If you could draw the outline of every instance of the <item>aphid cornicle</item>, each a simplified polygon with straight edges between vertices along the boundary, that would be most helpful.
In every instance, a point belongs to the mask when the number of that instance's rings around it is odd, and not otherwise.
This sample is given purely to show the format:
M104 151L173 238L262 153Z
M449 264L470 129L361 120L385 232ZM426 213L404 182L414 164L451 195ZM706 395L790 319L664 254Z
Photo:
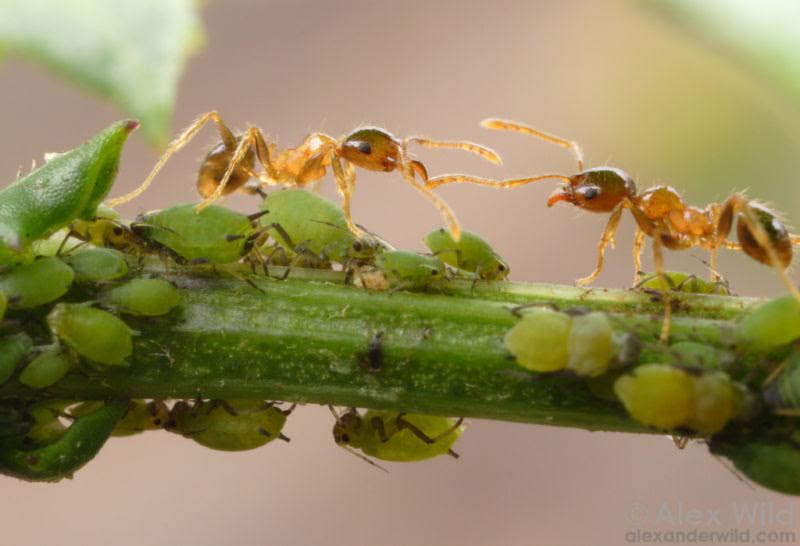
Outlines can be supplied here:
M500 280L506 278L510 272L507 262L495 251L491 245L478 235L470 231L462 230L460 241L455 241L450 233L442 228L431 232L424 238L424 242L431 252L447 264L460 270L472 273L479 279L488 280Z
M663 248L678 250L699 246L711 252L711 271L716 271L717 251L723 247L742 250L753 259L774 268L792 294L800 301L800 292L785 271L792 261L792 244L800 239L789 234L777 214L762 204L750 200L739 194L734 194L722 203L713 203L703 208L687 205L678 191L668 186L654 186L639 193L631 176L619 169L611 167L584 168L581 150L576 143L547 134L520 123L497 119L486 119L481 124L487 128L512 131L530 135L573 151L577 159L578 175L548 174L499 182L460 175L431 178L426 185L432 189L447 183L471 183L500 188L511 188L544 180L560 180L565 183L550 196L546 205L551 206L563 201L588 211L609 214L609 219L598 247L597 267L589 276L578 280L579 285L591 284L602 271L605 249L613 240L623 212L627 209L632 213L637 225L634 247L635 286L640 269L640 254L647 236L653 241L653 259L660 282L660 290L665 293L668 287L664 277ZM666 340L669 328L670 306L666 305L662 339ZM729 243L727 239L735 221L739 244Z
M293 187L305 187L315 183L325 175L329 166L333 171L338 191L342 196L347 226L357 237L363 233L351 219L350 203L355 187L355 167L383 172L398 171L406 182L432 202L439 211L455 239L459 238L460 228L453 212L441 198L425 186L427 171L421 162L411 159L407 150L409 144L415 143L430 148L445 148L467 150L499 165L500 159L496 153L480 145L461 141L447 142L418 137L399 139L385 130L377 127L361 127L338 139L322 133L314 133L306 137L298 147L277 150L276 144L267 141L259 128L251 126L243 135L237 136L230 130L217 113L212 111L202 115L172 142L143 184L131 193L109 202L116 205L133 199L144 191L171 156L189 142L206 123L213 121L218 128L222 142L210 151L201 167L197 183L198 191L206 200L200 205L201 209L221 197L239 189L248 190L246 182L252 178L257 179L260 186L282 185ZM255 171L256 159L262 168Z
M419 461L442 455L458 456L452 449L453 444L457 441L463 431L463 419L459 419L373 410L369 410L362 415L353 407L340 416L333 412L337 419L333 429L334 439L338 445L361 450L365 455L383 460L400 462Z

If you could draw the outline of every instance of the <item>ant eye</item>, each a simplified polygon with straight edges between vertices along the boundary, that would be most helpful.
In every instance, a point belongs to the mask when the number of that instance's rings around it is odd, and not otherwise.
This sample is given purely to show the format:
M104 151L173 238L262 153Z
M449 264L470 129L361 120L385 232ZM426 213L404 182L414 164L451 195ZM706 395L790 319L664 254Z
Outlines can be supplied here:
M591 200L597 197L600 193L598 187L588 187L581 191L582 196L587 200Z
M366 155L370 155L372 151L371 145L368 142L364 141L360 141L357 145L359 152Z

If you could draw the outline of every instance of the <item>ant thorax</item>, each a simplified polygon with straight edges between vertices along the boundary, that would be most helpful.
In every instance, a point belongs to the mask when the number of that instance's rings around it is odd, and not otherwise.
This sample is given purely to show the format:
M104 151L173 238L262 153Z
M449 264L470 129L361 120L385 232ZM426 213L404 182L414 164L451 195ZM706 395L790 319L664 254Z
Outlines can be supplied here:
M669 231L701 241L705 239L709 239L716 236L715 207L711 206L703 209L687 205L677 190L669 186L655 186L644 191L636 199L636 203L640 209L650 220L664 222Z

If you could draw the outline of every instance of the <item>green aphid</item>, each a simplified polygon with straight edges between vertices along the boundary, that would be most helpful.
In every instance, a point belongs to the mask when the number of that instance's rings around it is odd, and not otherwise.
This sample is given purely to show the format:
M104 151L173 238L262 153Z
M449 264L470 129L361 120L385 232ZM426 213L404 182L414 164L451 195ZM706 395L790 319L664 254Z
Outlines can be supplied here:
M67 373L72 366L72 362L61 346L54 346L44 350L40 353L27 364L20 374L19 379L20 383L29 387L38 389L50 386L62 379Z
M128 265L122 253L116 250L105 248L78 250L73 254L64 258L75 273L75 282L105 282L117 279L124 276L128 273Z
M674 271L665 271L664 273L668 289L674 291L689 293L724 295L730 294L724 283L717 281L710 281L687 273ZM650 273L644 275L638 286L645 289L657 290L661 290L661 285L657 273Z
M126 410L127 406L126 402L115 402L108 404L86 416L78 418L57 440L42 446L31 449L26 449L11 445L0 446L0 473L30 481L56 481L70 477L96 455L109 437L115 426Z
M213 401L197 401L192 403L177 402L170 413L170 420L167 428L211 449L227 451L242 451L258 448L276 439L289 440L281 432L288 416L293 408L283 410L268 402L238 400L226 401Z
M79 304L71 304L61 303L56 305L47 317L47 323L52 333L56 335L68 346L79 354L97 363L112 365L123 365L126 358L132 354L132 332L122 320L108 312Z
M680 341L669 345L669 354L672 360L672 363L691 368L713 369L718 368L727 363L732 356L708 344L690 341Z
M441 455L458 456L451 448L463 432L462 419L372 410L368 410L364 415L360 415L354 407L337 418L332 434L337 444L346 448L360 449L366 456L388 461L405 462L425 460Z
M169 282L162 279L134 279L106 291L102 296L104 303L113 306L123 313L136 316L160 316L169 312L180 303L180 292Z
M780 440L754 439L747 437L725 439L713 439L710 443L710 449L712 453L723 456L731 460L735 468L749 479L769 489L790 495L800 495L800 447L793 442Z
M462 229L460 241L455 242L449 230L439 229L431 232L425 237L424 242L434 255L438 257L447 264L460 270L475 274L479 279L488 280L501 280L506 278L510 271L508 265L502 257L496 253L491 245L475 233Z
M253 218L218 205L211 205L199 212L194 204L183 204L161 210L140 215L132 226L133 232L151 242L171 252L181 261L192 263L228 264L237 262L251 250L259 232L253 227Z
M38 260L31 263L18 266L0 277L0 290L6 294L11 309L27 309L47 304L59 299L68 291L74 279L75 275L72 269L58 258L51 257Z
M33 345L31 338L24 332L0 338L0 384L5 383L15 372L18 365L31 349Z
M800 351L795 349L780 366L780 370L774 380L764 387L763 394L764 402L777 414L789 416L800 417Z
M423 289L437 285L446 279L446 267L443 261L437 257L433 256L398 250L391 250L379 254L375 260L375 265L386 277L390 287L396 290L404 289L409 290Z
M148 401L139 399L129 401L126 413L118 422L114 428L111 436L122 437L134 435L145 431L165 429L170 418L170 410L164 402L159 400ZM88 414L103 406L105 402L91 401L82 403L70 409L69 414L74 417L80 417Z
M309 255L321 262L333 262L341 264L350 264L353 260L366 261L390 247L385 242L366 232L362 238L356 238L348 228L343 210L332 202L317 194L301 189L287 189L269 194L262 203L261 208L266 211L260 219L261 225L267 229L274 240L287 252L291 254Z
M754 351L766 351L789 343L800 337L800 303L793 296L789 295L771 300L750 311L741 318L736 325L735 336L738 343L748 349Z
M70 404L67 402L48 402L36 403L27 410L34 420L33 425L25 435L24 441L27 447L47 445L60 439L66 431L68 427L62 422L61 418L65 415L64 410Z
M34 240L43 239L78 218L89 219L95 216L98 206L111 188L117 171L120 153L128 134L138 126L138 122L128 120L115 123L78 148L59 155L31 173L15 181L0 191L0 264L10 264L26 258L26 250Z
M30 431L34 424L34 419L27 410L16 403L10 402L0 403L0 446L5 445L21 445L24 440L25 435Z

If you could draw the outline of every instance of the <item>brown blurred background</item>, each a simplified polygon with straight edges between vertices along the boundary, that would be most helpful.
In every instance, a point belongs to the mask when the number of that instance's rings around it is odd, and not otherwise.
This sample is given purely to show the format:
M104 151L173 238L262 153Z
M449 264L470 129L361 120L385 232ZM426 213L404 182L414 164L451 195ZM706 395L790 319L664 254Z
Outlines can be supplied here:
M458 152L419 150L432 174L454 171L502 177L575 169L570 155L562 149L516 135L485 131L477 123L489 115L517 119L582 143L589 165L614 164L632 173L642 185L671 183L697 204L724 199L734 188L775 203L790 217L800 217L798 108L785 96L738 65L634 2L546 1L238 1L208 3L204 10L209 45L192 61L181 85L174 128L183 127L202 112L216 108L233 127L254 123L282 145L296 144L307 132L321 130L338 136L365 122L380 125L398 134L474 140L498 148L506 162L500 169ZM657 530L692 528L652 523L663 504L731 512L733 503L771 502L775 507L797 506L795 501L743 483L699 444L679 452L667 437L596 433L475 420L457 447L463 458L408 465L392 464L388 476L336 447L331 436L332 419L325 408L300 408L285 427L293 442L237 455L213 452L177 436L157 432L112 442L74 480L52 485L31 485L0 477L2 544L221 544L433 544L618 544L638 524ZM544 203L554 184L545 183L503 193L474 187L446 187L441 192L458 212L464 226L485 235L511 263L513 279L568 283L591 272L605 217L563 206L548 210ZM7 181L45 152L69 149L123 114L29 65L10 61L0 72L0 176ZM396 176L359 172L354 208L356 219L400 247L422 249L421 237L440 223L435 209ZM200 156L217 135L210 127L165 169L152 190L124 210L130 216L144 209L195 199L193 183ZM776 274L746 258L726 253L719 265L737 294L774 295L783 291ZM626 217L599 285L626 286L631 280L632 221ZM138 185L156 160L156 152L135 137L125 152L116 195ZM701 253L669 254L669 268L702 272ZM256 204L242 196L228 201L245 211ZM322 193L336 197L330 181Z

